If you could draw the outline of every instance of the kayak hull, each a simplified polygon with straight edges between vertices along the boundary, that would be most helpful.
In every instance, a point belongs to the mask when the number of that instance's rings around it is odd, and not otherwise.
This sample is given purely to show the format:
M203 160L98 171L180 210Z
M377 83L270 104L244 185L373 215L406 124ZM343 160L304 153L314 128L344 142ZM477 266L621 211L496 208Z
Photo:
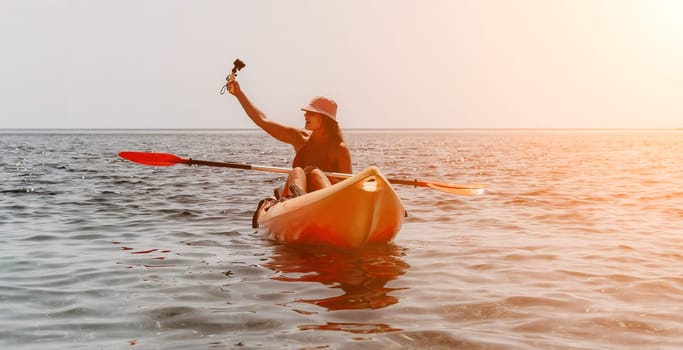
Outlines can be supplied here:
M399 231L405 216L405 211L399 197L386 179L375 166L369 168L330 187L279 202L273 202L260 206L255 214L254 221L255 226L266 232L269 238L277 241L296 244L323 244L343 247L356 248L371 244L385 244L391 242Z

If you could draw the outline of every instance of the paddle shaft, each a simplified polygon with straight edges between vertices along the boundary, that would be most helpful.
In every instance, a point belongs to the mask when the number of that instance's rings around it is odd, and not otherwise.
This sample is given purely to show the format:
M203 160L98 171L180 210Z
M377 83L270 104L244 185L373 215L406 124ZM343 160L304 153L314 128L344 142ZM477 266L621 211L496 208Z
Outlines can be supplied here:
M288 168L273 167L224 162L206 161L202 160L186 159L181 158L183 162L189 165L201 165L217 167L224 167L248 170L253 170L280 173L290 173L292 169ZM417 187L429 187L442 186L451 187L447 184L437 183L433 182L421 181L417 179L412 180L387 178L387 181L392 184L407 185L411 185ZM326 176L342 179L345 179L353 176L352 174L329 172L324 172ZM481 189L482 186L478 185L464 185L461 189L465 190L476 189ZM453 189L457 189L458 185L453 185Z
M286 168L263 166L243 164L238 163L220 162L200 160L188 159L182 159L181 157L182 161L180 162L190 165L200 165L218 167L223 167L248 170L253 170L269 172L282 173L290 173L292 169ZM329 172L324 172L328 177L343 178L341 179L347 178L352 176L352 174L339 173Z
M169 166L177 164L200 165L218 167L223 167L247 170L254 170L287 174L293 169L276 167L252 165L236 163L199 160L195 160L190 158L181 158L173 154L161 153L137 152L122 152L118 155L125 159L141 164L153 166ZM408 185L419 187L427 187L448 193L464 195L473 195L482 193L487 185L479 184L452 184L440 182L424 181L418 180L394 179L388 178L387 181L393 184ZM352 174L329 172L324 172L328 177L332 177L340 179L345 179L353 176Z

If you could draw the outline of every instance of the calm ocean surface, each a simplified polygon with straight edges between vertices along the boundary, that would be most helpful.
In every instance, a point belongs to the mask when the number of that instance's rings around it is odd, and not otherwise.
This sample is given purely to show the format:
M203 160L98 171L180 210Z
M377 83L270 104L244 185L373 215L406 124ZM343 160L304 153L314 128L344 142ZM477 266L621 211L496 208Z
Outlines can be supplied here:
M148 167L118 159L117 153L124 150L164 152L200 159L288 167L293 151L258 131L62 131L28 132L0 130L0 348L7 349L625 349L683 349L683 131L352 131L346 133L356 171L375 164L389 177L464 183L481 181L490 185L486 194L474 197L450 195L426 188L395 187L410 215L393 245L357 250L339 250L322 247L293 247L270 242L249 226L257 202L285 180L281 174L208 167Z

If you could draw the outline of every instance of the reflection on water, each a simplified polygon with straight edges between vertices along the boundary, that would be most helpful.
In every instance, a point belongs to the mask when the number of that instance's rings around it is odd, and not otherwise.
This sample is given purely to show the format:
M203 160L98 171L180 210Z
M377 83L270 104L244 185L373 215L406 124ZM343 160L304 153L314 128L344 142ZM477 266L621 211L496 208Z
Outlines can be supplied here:
M279 245L275 247L272 257L264 266L279 273L271 279L280 281L297 282L317 282L335 289L339 289L341 293L337 296L321 299L300 299L296 301L313 304L331 310L344 310L377 309L398 303L398 298L389 293L403 288L388 288L386 284L404 274L410 266L402 258L404 254L404 248L391 244L379 246L371 246L360 249L341 249L325 246L309 246Z
M348 323L328 322L323 325L303 325L299 326L299 329L304 330L317 330L340 331L357 334L368 334L400 331L403 329L394 328L388 325L381 323L376 323L372 324L368 323Z

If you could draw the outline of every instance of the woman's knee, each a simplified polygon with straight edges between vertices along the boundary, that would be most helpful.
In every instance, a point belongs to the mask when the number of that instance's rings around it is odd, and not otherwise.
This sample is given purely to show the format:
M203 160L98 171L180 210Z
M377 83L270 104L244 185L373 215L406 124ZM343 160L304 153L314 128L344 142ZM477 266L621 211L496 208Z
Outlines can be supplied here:
M299 176L297 177L305 176L306 174L304 169L300 167L294 167L290 172L290 177L293 176Z
M331 182L324 173L324 172L316 168L309 171L307 178L308 186L309 184L310 191L314 191L320 189L331 186Z
M301 167L296 167L290 171L288 178L284 187L282 195L285 197L287 197L291 195L290 187L294 185L299 188L297 189L304 193L308 191L307 184L307 177L305 171Z

